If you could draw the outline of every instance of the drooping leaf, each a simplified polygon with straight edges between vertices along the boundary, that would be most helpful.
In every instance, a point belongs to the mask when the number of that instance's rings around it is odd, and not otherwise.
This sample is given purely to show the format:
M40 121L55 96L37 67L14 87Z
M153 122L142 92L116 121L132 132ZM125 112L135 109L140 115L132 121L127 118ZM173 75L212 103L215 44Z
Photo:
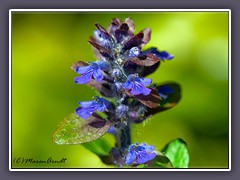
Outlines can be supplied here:
M161 98L161 100L159 104L156 108L150 109L150 108L148 109L146 114L147 116L152 115L171 108L177 105L177 104L181 98L181 89L179 84L172 82L170 83L168 83L160 85L155 86L155 87L158 91L159 94Z
M174 168L188 168L189 160L190 159L188 150L186 142L179 138L172 141L165 146L162 152L169 158Z
M129 60L130 61L138 65L143 66L152 66L161 60L159 59L161 58L159 58L152 54L148 54L146 55L135 57L128 58L126 61L127 64Z
M112 125L112 122L108 121L107 121L99 116L99 115L95 114L86 120L79 117L76 113L72 113L67 117L64 120L58 127L54 133L53 136L53 141L58 144L61 145L80 144L88 142L90 142L99 138L105 134Z

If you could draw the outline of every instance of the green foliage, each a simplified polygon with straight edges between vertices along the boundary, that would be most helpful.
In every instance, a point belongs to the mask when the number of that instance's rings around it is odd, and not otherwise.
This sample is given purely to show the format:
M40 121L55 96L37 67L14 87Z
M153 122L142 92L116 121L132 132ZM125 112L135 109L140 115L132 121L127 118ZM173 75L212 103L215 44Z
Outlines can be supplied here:
M173 166L169 158L161 152L159 151L155 152L157 153L157 155L154 159L151 165L151 167L162 168L173 168Z
M83 143L90 142L99 138L105 134L112 125L111 121L106 121L99 116L95 114L86 120L79 117L76 113L72 113L67 117L64 120L58 127L54 133L53 138L54 142L61 145L68 145L79 144Z
M83 143L82 146L83 146L90 151L99 157L102 161L104 163L108 165L109 165L113 164L111 162L110 152L112 147L108 144L104 138L100 138L96 140L88 143Z
M82 144L83 147L84 145L84 147L92 152L97 155L109 155L109 153L112 147L102 138L100 138L96 140L91 142Z
M189 160L189 155L186 143L181 139L179 138L177 139L172 141L165 146L162 152L169 158L174 168L188 168Z

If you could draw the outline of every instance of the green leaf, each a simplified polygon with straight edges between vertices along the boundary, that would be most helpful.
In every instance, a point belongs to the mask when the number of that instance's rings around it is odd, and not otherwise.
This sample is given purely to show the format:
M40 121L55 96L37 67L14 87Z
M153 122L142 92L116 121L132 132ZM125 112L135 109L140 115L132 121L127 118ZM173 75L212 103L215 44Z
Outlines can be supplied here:
M82 146L83 146L90 151L95 154L101 159L103 163L110 165L114 164L113 163L112 160L110 156L110 152L112 147L107 143L105 139L101 138L100 138L96 140L88 143L83 143Z
M171 162L168 157L163 154L163 153L159 151L155 151L157 155L153 160L148 163L149 165L149 167L157 168L161 167L159 168L171 168L173 167Z
M189 160L189 155L186 143L181 139L179 138L177 139L172 141L165 146L162 152L169 158L174 168L188 168Z
M146 167L145 164L141 164L136 167L138 168L145 168Z
M109 155L110 149L111 151L111 146L102 138L100 138L96 140L91 142L82 144L83 147L84 145L84 147L92 152L97 155Z
M88 142L90 142L99 138L105 134L112 125L112 122L108 121L107 121L100 116L96 114L93 114L90 118L86 119L83 119L79 117L76 113L72 113L67 117L64 120L58 127L54 133L53 136L53 141L58 144L61 145L69 145L80 144Z

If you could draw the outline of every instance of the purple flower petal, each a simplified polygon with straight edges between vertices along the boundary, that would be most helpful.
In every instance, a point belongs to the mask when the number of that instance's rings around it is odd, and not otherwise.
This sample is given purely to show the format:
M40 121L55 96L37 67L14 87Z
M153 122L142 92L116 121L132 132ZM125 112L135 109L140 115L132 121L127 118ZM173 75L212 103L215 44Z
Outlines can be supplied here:
M116 132L115 133L115 129L112 125L108 131L108 133L110 133L114 135Z
M139 78L141 83L145 86L149 86L152 82L152 79L144 78Z
M83 102L79 102L79 105L82 107L92 107L97 105L97 102L95 101L87 101Z
M174 58L174 56L169 54L169 53L165 51L162 51L157 54L159 58L160 57L162 60L166 60L164 59L169 60L170 60Z
M128 90L131 89L132 89L133 85L133 83L129 81L128 81L123 84L122 85L123 88Z
M155 48L150 48L142 52L141 55L145 55L151 53L155 55L161 59L162 60L170 60L174 58L174 56L169 54L168 52L164 51L158 51L157 48L153 47Z
M141 153L137 156L137 162L138 164L142 164L148 161L149 161L149 155L145 152Z
M103 98L97 97L97 101L101 103L102 104L103 104L107 107L109 107L111 103L107 100Z
M106 105L104 104L99 104L96 108L97 111L102 112L106 109Z
M97 70L93 71L93 75L94 79L98 82L101 82L102 81L104 76L103 75L102 71L99 69L95 69Z
M156 157L156 153L155 152L151 152L153 153L148 154L148 161L149 161L155 158Z
M132 90L129 92L133 95L138 95L142 93L142 88L146 88L144 87L140 84L136 83L132 86Z
M110 70L110 67L108 63L103 61L99 61L95 62L92 62L90 66L86 66L78 67L77 66L76 71L78 74L82 74L82 76L75 78L75 83L80 84L85 84L91 81L92 75L93 77L97 82L101 82L103 79L104 78L102 70Z
M103 98L97 97L96 100L93 101L89 101L79 102L80 108L79 106L76 110L76 115L77 113L80 117L85 119L91 116L94 112L96 110L100 112L103 112L107 107L108 105L110 108L110 102Z
M149 85L153 82L152 81L151 79L145 79L132 74L128 76L127 82L124 83L123 86L124 89L129 90L131 89L130 94L135 95L143 94L144 95L149 95L151 91L151 89L145 87L145 85Z
M126 162L125 160L126 164L132 164L135 160L137 156L136 157L136 152L132 151L130 151L126 157Z
M90 70L90 66L80 66L82 67L78 67L77 66L76 71L78 74L83 74Z
M146 96L150 94L151 90L151 89L144 87L143 86L142 91L141 93Z
M135 79L133 74L130 74L128 77L127 81L134 81L134 79Z
M93 108L86 108L78 107L76 110L76 114L82 118L85 119L89 118L93 113L95 109Z
M147 152L151 152L156 148L153 146L147 145L143 145L141 146L145 148L143 149Z
M86 73L81 76L75 78L74 80L76 84L85 84L89 82L90 82L93 72L88 72L90 73Z
M136 149L136 151L140 151L138 152L142 151L145 151L145 147L141 145L142 146L138 146Z
M140 164L146 163L146 162L151 160L155 158L156 157L156 153L154 153L154 152L149 154L145 152L140 154L137 156L137 163Z
M154 151L155 146L151 146L147 145L144 143L140 144L137 143L130 145L128 149L128 153L125 160L126 164L130 164L130 165L135 163L140 164L146 163L146 162L151 160L155 158L156 157L156 153Z

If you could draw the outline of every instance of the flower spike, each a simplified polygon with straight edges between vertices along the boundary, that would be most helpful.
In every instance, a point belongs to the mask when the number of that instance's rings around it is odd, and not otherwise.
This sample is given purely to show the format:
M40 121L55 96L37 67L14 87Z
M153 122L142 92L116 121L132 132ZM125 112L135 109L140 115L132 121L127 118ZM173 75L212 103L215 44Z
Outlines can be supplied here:
M74 113L67 117L59 127L54 135L54 141L58 144L78 144L87 143L96 140L101 137L106 133L111 133L114 137L116 142L114 147L108 147L102 138L97 143L89 144L85 144L87 148L99 156L103 163L120 167L152 167L161 166L165 167L165 161L166 157L163 162L159 152L154 146L143 143L131 143L131 125L142 122L149 117L159 112L164 111L173 107L178 103L181 97L181 90L179 85L173 82L165 84L152 84L152 79L146 78L145 77L156 71L160 65L161 61L167 60L171 60L174 56L165 51L160 51L155 47L151 47L145 50L143 48L151 40L151 28L146 28L139 32L135 33L135 26L132 18L127 18L123 21L117 18L113 18L110 24L106 29L99 24L95 22L96 29L88 41L97 60L93 62L87 63L83 61L79 61L75 63L71 67L79 76L74 78L75 84L87 84L95 89L100 95L112 100L108 100L101 97L97 97L93 100L80 102ZM103 147L97 148L98 145Z

